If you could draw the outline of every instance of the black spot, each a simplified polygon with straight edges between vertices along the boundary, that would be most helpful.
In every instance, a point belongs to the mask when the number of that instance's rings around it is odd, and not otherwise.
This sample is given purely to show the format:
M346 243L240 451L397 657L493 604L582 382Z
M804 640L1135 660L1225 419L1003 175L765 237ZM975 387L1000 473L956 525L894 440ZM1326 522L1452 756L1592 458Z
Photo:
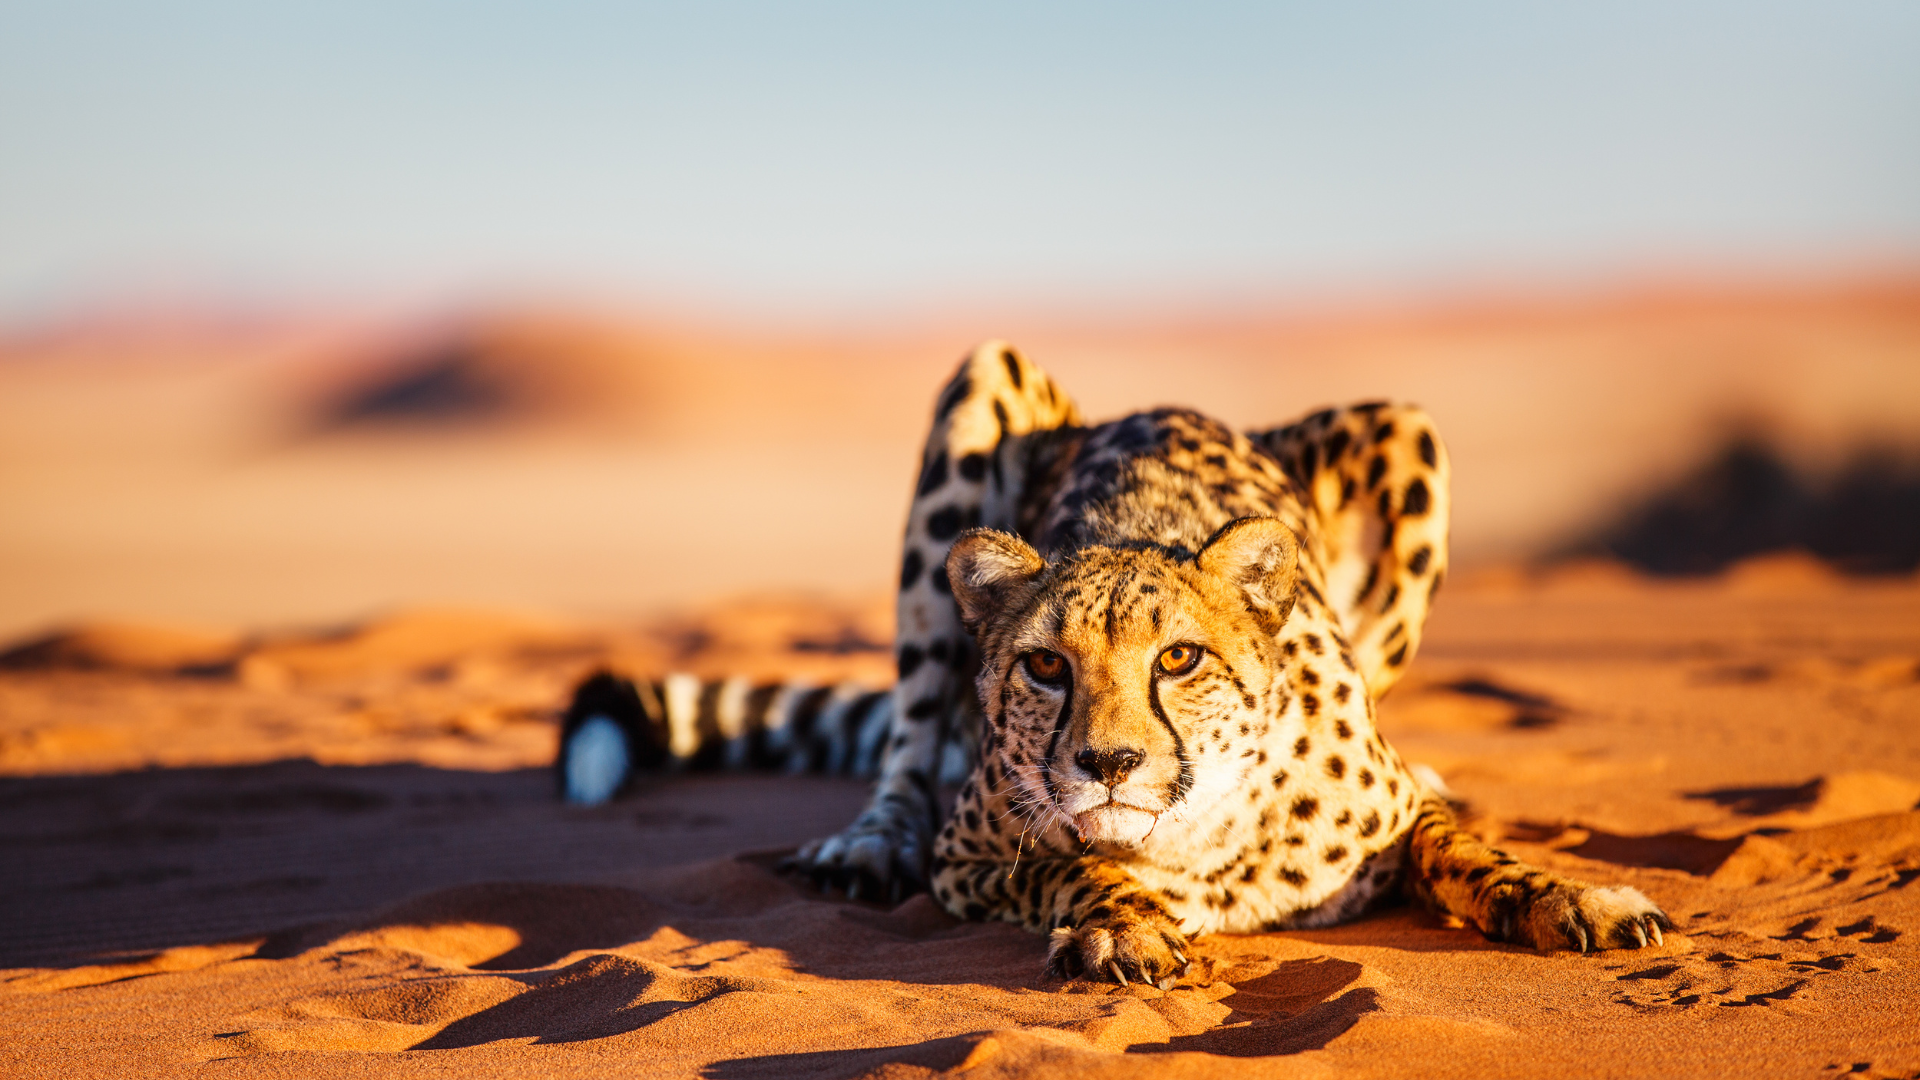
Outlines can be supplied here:
M1488 875L1492 871L1492 867L1486 866L1481 866L1467 872L1465 876L1465 880L1471 883L1476 883Z
M917 581L924 567L924 558L918 550L909 550L904 558L901 571L900 586L902 592L912 587Z
M1346 684L1342 683L1335 686L1334 693L1334 697L1336 701L1343 704L1350 700L1352 692L1351 687Z
M1371 812L1362 822L1359 834L1362 838L1370 838L1377 833L1381 825L1381 821L1377 812Z
M930 719L938 715L942 709L942 701L937 697L930 696L918 700L908 708L907 715L909 719L920 720Z
M1149 584L1144 584L1139 587L1139 592L1143 594L1150 594L1157 593L1158 589L1157 585Z
M1330 466L1345 453L1350 441L1349 431L1342 429L1333 433L1327 440L1325 446L1326 461Z
M1346 827L1352 820L1352 815L1350 810L1342 810L1335 820L1334 824L1338 827Z
M1307 736L1301 736L1296 742L1294 746L1294 756L1297 758L1304 758L1311 749L1311 744Z
M1374 432L1373 439L1376 444L1383 442L1392 437L1395 431L1394 424L1389 421L1378 426Z
M1430 545L1422 545L1411 558L1408 564L1409 571L1416 577L1423 575L1429 566L1432 555L1432 549Z
M1335 754L1327 759L1325 766L1328 775L1336 779L1342 778L1346 770L1345 761Z
M1370 565L1368 575L1356 597L1356 602L1371 594L1377 583L1379 572L1379 564L1376 562Z
M958 464L958 471L963 478L967 480L977 482L983 479L988 469L988 457L982 453L976 452L968 454L961 458Z
M1322 655L1324 648L1321 638L1317 634L1307 633L1302 639L1310 652L1315 655Z
M950 660L952 645L947 639L936 639L928 645L928 656L937 663L945 664Z
M1404 663L1406 658L1407 648L1407 644L1403 644L1387 657L1387 662L1393 666L1398 666Z
M936 412L936 421L945 419L970 392L971 388L970 377L963 369L949 385L938 404Z
M1377 500L1377 511L1380 517L1385 518L1391 517L1393 513L1392 489L1382 489ZM1390 531L1388 536L1383 539L1383 543L1390 546L1391 536ZM1389 527L1393 524L1389 521Z
M1318 697L1310 692L1302 695L1301 700L1303 711L1309 718L1317 716L1320 706Z
M1362 768L1357 777L1360 783L1363 788L1370 788L1375 781L1374 775L1369 769Z
M1321 681L1320 677L1314 669L1308 668L1302 668L1302 679L1310 686L1318 686Z
M927 520L927 532L934 540L947 541L955 537L961 529L963 518L963 511L957 506L947 506L933 513Z
M1290 866L1279 869L1278 875L1289 884L1298 887L1303 887L1307 882L1307 875L1296 868Z
M1326 850L1324 854L1325 861L1329 864L1335 864L1345 859L1348 855L1348 849L1344 846L1336 846Z
M1343 485L1340 503L1340 507L1343 508L1351 501L1356 489L1356 485L1354 479L1348 478Z
M1416 478L1408 487L1403 501L1402 512L1407 515L1422 515L1428 511L1430 503L1430 494L1424 479Z
M1017 389L1022 388L1022 373L1018 359L1011 350L1004 350L1002 354L1002 359L1006 367L1013 386Z
M1310 797L1300 797L1293 802L1289 811L1292 818L1298 820L1310 820L1317 814L1319 807L1317 799Z
M1392 609L1399 599L1400 593L1399 585L1396 583L1391 585L1386 595L1381 604L1381 612L1384 613Z
M909 644L901 647L898 654L897 663L898 678L903 681L910 677L918 668L924 660L924 654L919 647Z
M1344 719L1336 720L1335 730L1337 737L1343 740L1350 739L1353 733L1350 725Z
M1272 780L1273 787L1277 789L1283 786L1289 775L1284 771L1274 773Z
M1424 463L1430 467L1435 467L1437 460L1436 446L1431 433L1423 430L1419 439L1419 453Z
M946 566L943 564L934 568L930 576L930 584L936 592L950 595L951 589Z
M1318 458L1317 449L1314 445L1310 444L1303 450L1300 475L1304 479L1311 480L1318 468Z
M1376 455L1369 466L1367 478L1367 486L1370 491L1378 485L1386 470L1387 466L1383 456Z

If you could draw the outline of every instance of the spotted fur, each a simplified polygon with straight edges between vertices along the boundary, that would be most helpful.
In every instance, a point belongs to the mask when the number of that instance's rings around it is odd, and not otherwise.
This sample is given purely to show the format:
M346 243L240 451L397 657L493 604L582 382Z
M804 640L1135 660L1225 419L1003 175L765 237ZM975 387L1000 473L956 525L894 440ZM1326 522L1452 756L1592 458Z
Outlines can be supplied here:
M902 568L894 728L873 802L847 831L802 850L802 864L857 891L906 878L927 881L941 904L964 918L1007 920L1052 935L1048 964L1056 973L1165 983L1184 967L1191 935L1325 925L1347 919L1403 889L1495 936L1545 948L1635 945L1671 924L1655 905L1631 890L1596 889L1525 865L1461 832L1446 805L1425 790L1375 728L1374 705L1410 663L1447 564L1448 460L1431 419L1410 405L1368 404L1317 413L1296 424L1247 436L1189 410L1163 409L1089 427L1044 373L1005 344L991 341L971 355L939 399L909 520ZM932 793L937 747L954 727L979 727L980 756L942 828Z

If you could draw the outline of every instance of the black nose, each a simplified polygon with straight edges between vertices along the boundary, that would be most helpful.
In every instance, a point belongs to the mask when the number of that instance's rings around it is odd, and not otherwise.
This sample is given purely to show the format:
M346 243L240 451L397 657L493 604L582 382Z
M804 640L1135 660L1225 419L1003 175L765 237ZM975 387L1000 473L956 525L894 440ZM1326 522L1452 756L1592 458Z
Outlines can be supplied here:
M1090 748L1080 751L1075 758L1076 764L1091 776L1107 784L1119 784L1144 760L1144 754L1139 750L1127 748L1096 750Z

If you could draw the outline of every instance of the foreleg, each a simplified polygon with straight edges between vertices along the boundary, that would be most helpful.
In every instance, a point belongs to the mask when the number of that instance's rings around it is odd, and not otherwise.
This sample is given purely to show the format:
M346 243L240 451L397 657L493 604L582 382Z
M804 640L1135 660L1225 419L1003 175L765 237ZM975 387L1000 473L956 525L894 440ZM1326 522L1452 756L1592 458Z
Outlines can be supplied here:
M1642 893L1630 887L1600 887L1569 879L1523 862L1461 830L1448 804L1431 794L1420 805L1410 837L1408 882L1414 894L1432 909L1470 922L1491 940L1515 942L1544 950L1574 949L1636 948L1663 943L1663 931L1673 927L1670 918Z

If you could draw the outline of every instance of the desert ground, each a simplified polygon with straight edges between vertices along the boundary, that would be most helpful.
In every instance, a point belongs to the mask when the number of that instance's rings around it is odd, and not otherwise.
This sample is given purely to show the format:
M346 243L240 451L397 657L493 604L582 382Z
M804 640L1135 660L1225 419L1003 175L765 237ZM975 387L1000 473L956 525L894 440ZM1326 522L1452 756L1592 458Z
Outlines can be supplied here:
M0 1019L6 1075L921 1076L1920 1076L1920 575L1845 576L1801 553L1762 554L1709 577L1655 579L1616 562L1533 560L1744 425L1765 427L1813 470L1920 429L1920 288L1898 284L1776 292L1666 294L1319 317L1172 318L805 333L525 314L413 329L336 317L229 324L147 318L49 327L0 341ZM1329 930L1202 938L1195 970L1171 990L1043 980L1043 940L1011 926L958 923L920 895L892 908L824 894L776 869L780 855L850 819L866 786L830 776L670 774L603 808L563 806L551 776L558 708L591 669L889 681L893 544L931 391L967 343L988 333L1012 335L1099 416L1174 399L1253 425L1351 397L1411 397L1434 412L1454 454L1458 563L1406 682L1381 704L1382 728L1407 759L1433 766L1470 808L1472 827L1524 857L1584 879L1638 886L1675 918L1664 945L1580 956L1497 945L1409 905Z

